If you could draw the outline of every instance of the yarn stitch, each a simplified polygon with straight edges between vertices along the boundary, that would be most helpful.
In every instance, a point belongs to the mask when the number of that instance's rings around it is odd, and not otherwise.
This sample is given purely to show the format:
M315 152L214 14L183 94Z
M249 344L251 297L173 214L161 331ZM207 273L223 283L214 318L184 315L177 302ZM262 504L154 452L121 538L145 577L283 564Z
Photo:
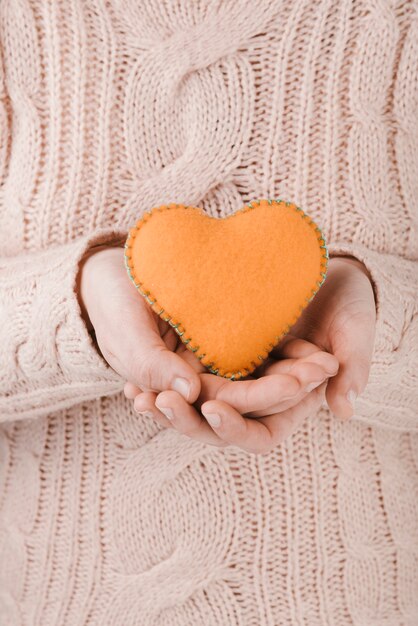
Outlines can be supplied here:
M417 116L418 22L417 0L319 0L315 2L259 0L0 0L0 623L12 626L189 626L416 626L418 611L418 474L418 335L417 276L418 120ZM75 287L80 259L92 245L119 241L146 208L175 201L200 208L213 217L228 216L255 197L273 198L291 198L321 224L330 254L351 254L367 265L377 296L376 343L368 386L358 399L353 420L339 423L324 407L305 421L296 433L265 457L248 454L236 447L209 447L137 415L122 393L124 382L100 356L81 318Z

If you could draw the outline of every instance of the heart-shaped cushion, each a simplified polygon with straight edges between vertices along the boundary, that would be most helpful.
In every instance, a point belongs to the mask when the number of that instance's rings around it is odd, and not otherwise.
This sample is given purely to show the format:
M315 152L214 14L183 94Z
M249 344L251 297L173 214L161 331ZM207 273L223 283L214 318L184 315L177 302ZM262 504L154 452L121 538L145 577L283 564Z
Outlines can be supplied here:
M280 200L262 200L250 203L226 218L212 218L196 207L172 204L155 207L144 215L130 231L125 247L125 262L131 279L154 311L172 326L187 346L211 372L228 378L237 379L248 375L266 359L271 350L289 330L323 283L326 274L328 254L322 233L310 217L294 204Z

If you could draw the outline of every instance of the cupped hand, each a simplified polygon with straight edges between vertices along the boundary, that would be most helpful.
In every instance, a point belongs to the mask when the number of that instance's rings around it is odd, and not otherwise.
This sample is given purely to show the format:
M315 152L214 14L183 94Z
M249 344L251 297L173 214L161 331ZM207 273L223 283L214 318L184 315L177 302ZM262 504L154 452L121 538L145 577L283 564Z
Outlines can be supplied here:
M293 336L297 336L315 344L322 350L332 353L339 360L339 373L329 381L326 390L326 400L331 411L339 418L346 419L351 418L355 411L355 400L365 389L369 375L374 345L376 318L376 307L372 284L366 268L361 262L350 257L337 257L330 259L326 281L291 331ZM304 351L295 351L286 341L277 347L280 354L286 356L292 350L292 356L300 356Z
M115 247L107 247L86 256L80 264L80 270L78 278L80 307L88 328L94 329L99 350L109 365L125 379L142 390L156 392L169 389L177 391L186 401L193 402L197 399L201 386L196 367L176 353L177 336L174 330L158 316L152 310L130 280L124 265L124 249Z
M224 411L234 419L243 419L238 412L258 412L260 416L274 409L292 406L301 392L301 387L323 380L326 374L320 363L302 363L292 372L289 360L287 371L276 371L260 380L231 381L209 374L192 352L186 348L170 325L157 316L129 280L123 261L123 248L105 248L86 255L81 263L78 279L80 307L88 328L94 329L98 347L108 364L128 381L127 387L141 392L142 400L154 399L160 394L159 403L164 400L164 394L171 394L173 405L180 418L178 425L180 431L188 432L201 437L202 433L196 426L196 415L213 437L222 442L232 439L226 430L223 439L214 432L200 414L190 414L194 402L201 406L204 401L218 397ZM161 416L170 424L161 411ZM234 410L228 402L233 402Z
M271 354L269 359L244 381L225 381L206 373L201 374L201 392L193 407L172 391L158 394L138 394L139 389L128 383L125 387L125 396L134 400L137 412L147 413L164 426L173 426L185 434L204 442L219 446L237 445L250 452L267 453L297 429L306 417L316 411L323 401L325 392L329 408L342 419L352 416L354 399L366 386L373 352L376 312L372 285L365 267L355 259L335 258L330 261L326 282L291 331ZM299 386L290 383L289 377L295 378ZM184 358L190 358L188 351L184 351Z
M209 373L205 370L200 373L201 391L196 402L192 404L188 403L178 394L172 391L164 391L160 393L141 393L139 389L130 383L125 384L125 396L134 400L134 407L138 413L152 417L162 426L171 427L196 440L220 447L235 445L251 453L267 454L297 429L306 417L315 413L324 401L324 391L327 379L338 372L338 362L334 356L321 351L315 345L295 338L287 346L288 358L279 360L271 359L263 365L263 375L258 378L250 376L243 380L231 381ZM188 351L183 353L184 358L189 358Z

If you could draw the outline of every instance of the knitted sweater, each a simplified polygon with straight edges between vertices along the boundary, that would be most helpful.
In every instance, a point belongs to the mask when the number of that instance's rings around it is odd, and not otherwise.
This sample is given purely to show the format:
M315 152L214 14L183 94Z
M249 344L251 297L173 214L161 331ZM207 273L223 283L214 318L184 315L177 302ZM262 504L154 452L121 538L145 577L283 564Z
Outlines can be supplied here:
M416 0L227 0L0 0L0 507L0 624L7 626L195 626L349 626L415 626L418 622L418 318L417 314L418 82L418 8ZM331 252L357 256L370 271L377 295L377 334L369 385L358 401L355 419L343 424L323 408L269 455L257 456L232 446L221 449L198 442L137 415L122 393L124 381L103 361L82 319L74 286L81 257L90 245L125 235L144 209L172 201L201 207L211 216L224 216L259 198L286 198L305 209L323 229Z

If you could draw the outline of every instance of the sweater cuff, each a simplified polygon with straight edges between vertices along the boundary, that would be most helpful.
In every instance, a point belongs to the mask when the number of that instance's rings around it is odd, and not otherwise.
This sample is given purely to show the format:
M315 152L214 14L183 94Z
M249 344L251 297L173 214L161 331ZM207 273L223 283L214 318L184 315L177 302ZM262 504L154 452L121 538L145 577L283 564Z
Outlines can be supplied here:
M27 253L0 259L0 319L0 341L3 347L0 374L0 421L41 416L85 401L119 392L123 389L124 381L107 363L99 353L82 317L76 287L81 258L93 247L104 244L119 246L126 237L126 233L112 229L103 229L75 241L39 252Z
M418 286L418 262L401 257L372 250L361 244L345 242L335 242L327 245L330 256L352 256L362 262L369 273L375 295L376 305L376 331L374 352L368 386L356 403L357 414L356 419L377 425L399 430L418 431L418 417L417 413L418 399L418 304L417 300Z

